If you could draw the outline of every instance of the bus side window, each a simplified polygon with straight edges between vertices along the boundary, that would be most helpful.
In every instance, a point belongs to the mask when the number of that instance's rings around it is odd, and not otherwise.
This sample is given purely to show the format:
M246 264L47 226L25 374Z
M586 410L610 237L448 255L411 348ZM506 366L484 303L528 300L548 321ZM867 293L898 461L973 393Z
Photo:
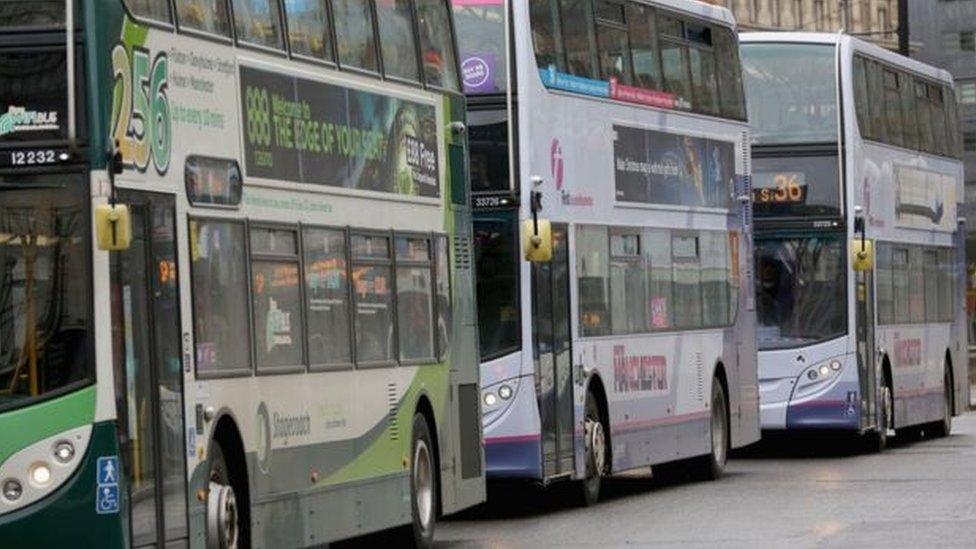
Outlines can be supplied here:
M627 21L628 25L635 85L650 90L660 90L662 86L660 60L657 41L657 34L655 16L653 8L632 2L627 5Z
M684 23L677 19L666 15L658 14L658 20L664 87L666 91L685 101L691 101L690 71L687 46L683 43Z
M711 29L702 27L699 34L704 38L700 45L693 43L688 49L692 88L694 97L694 106L696 111L708 114L718 114L718 91L716 79L716 66L714 50L710 46L705 46L704 37L708 37L708 43L711 44ZM693 26L688 26L690 33Z
M291 49L294 54L312 57L323 60L334 61L334 49L330 31L328 9L328 0L287 0L285 6L289 41Z
M279 49L283 48L281 25L277 3L273 0L233 0L233 12L236 34L239 41L271 48Z
M376 2L377 16L379 27L384 73L388 76L405 79L414 82L419 82L420 78L417 56L417 51L413 23L413 15L410 0L389 0Z
M600 73L600 78L607 81L614 79L626 85L632 85L632 78L631 57L623 5L605 0L598 0L596 4L596 28L598 44L598 54Z
M939 295L941 283L939 255L939 251L935 248L922 250L923 255L922 266L924 270L924 300L925 318L927 322L936 322L940 320L940 303Z
M339 229L304 228L302 239L304 265L306 312L308 335L309 362L313 367L327 365L346 365L351 364L349 286L346 239L346 231Z
M133 15L167 23L172 23L169 2L166 0L125 0L126 5Z
M890 245L883 243L879 243L877 247L876 258L876 278L877 282L876 293L878 323L882 324L895 324L893 287L892 252Z
M304 323L300 284L297 230L291 229L252 227L250 231L252 309L254 326L255 354L258 371L300 367L304 366Z
M947 144L946 117L943 100L942 91L939 86L932 84L927 84L930 109L930 121L932 125L932 131L934 138L934 153L945 155L948 149Z
M594 57L595 47L592 38L592 19L589 4L586 0L560 0L562 41L566 59L566 70L572 75L595 79L596 74Z
M535 0L530 3L530 14L533 44L538 68L546 69L550 66L554 66L560 70L565 69L562 59L561 49L557 31L559 11L557 0Z
M457 60L452 33L451 13L445 0L417 0L417 12L425 80L428 85L452 91L460 91L460 86L457 71Z
M579 226L577 230L577 265L580 330L583 337L610 335L609 258L608 236L607 227L591 226Z
M390 237L370 234L354 234L351 238L351 252L353 261L352 280L354 287L355 309L355 344L357 364L389 365L395 362L394 345L393 287Z
M909 148L918 150L921 137L919 132L914 85L914 79L909 75L903 72L899 72L898 76L902 107L903 123L904 145Z
M874 98L870 103L870 114L874 131L873 137L879 141L883 142L887 141L887 136L885 116L884 93L882 80L881 67L879 64L873 61L867 61L868 75L868 79L869 97Z
M885 120L889 142L894 145L899 146L904 146L903 131L904 125L902 120L901 107L901 102L899 88L898 73L893 70L886 68L882 70L882 79L884 92L883 97L885 108Z
M337 43L338 59L341 66L374 72L378 71L376 36L374 35L373 14L368 0L332 0L332 5Z
M946 99L946 108L948 143L947 152L947 156L961 158L963 153L961 136L958 124L959 120L958 105L955 91L951 86L943 85L943 95Z
M739 56L739 44L732 30L725 28L717 28L714 36L716 40L714 49L717 56L719 87L722 116L743 120L746 118L745 98L743 90L742 65Z
M435 268L436 302L437 317L436 321L438 344L438 359L445 360L451 341L453 314L453 306L451 288L449 256L449 238L445 235L438 235L435 240Z
M702 276L700 254L700 237L696 235L672 234L673 282L675 309L675 327L680 328L696 329L703 326L702 311Z
M931 121L932 109L928 98L927 87L924 81L918 80L915 83L916 107L920 138L920 150L931 153L935 153L935 140Z
M227 3L223 0L176 0L176 6L177 16L180 27L188 28L221 36L230 37L229 15L227 11Z
M406 362L415 361L431 362L435 356L434 342L435 332L433 309L434 305L434 295L431 244L430 238L403 236L397 236L395 240L396 254L397 321L399 344L399 359Z
M876 138L876 133L869 110L869 103L868 80L866 61L862 56L855 56L853 60L853 81L855 105L857 120L861 136L865 138L872 139Z

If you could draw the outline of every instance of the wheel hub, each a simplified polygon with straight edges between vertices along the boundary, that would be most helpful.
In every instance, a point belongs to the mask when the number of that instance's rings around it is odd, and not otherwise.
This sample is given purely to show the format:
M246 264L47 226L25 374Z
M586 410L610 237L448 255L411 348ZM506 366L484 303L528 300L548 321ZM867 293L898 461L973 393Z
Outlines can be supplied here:
M212 549L235 549L238 545L239 525L235 494L232 487L211 481L209 487L209 492L207 504L208 547Z
M712 446L715 459L718 464L724 464L726 457L726 434L724 408L717 403L713 403L712 412Z
M430 528L433 518L433 479L432 462L429 450L425 442L421 439L416 446L414 454L414 467L413 478L418 516L421 528L426 532Z
M587 418L585 424L585 437L587 453L589 457L588 465L591 470L588 471L589 474L601 474L605 469L606 452L605 435L602 423L592 418Z

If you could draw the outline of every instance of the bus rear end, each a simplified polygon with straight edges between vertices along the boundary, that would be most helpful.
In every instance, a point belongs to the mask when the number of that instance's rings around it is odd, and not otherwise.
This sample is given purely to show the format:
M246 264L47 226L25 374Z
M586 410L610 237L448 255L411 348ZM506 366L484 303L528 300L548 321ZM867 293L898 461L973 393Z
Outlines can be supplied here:
M121 545L123 537L115 430L111 421L99 421L94 354L91 217L85 87L85 41L80 30L69 36L66 27L83 28L79 3L57 1L0 3L0 434L0 547ZM95 490L100 478L104 490Z

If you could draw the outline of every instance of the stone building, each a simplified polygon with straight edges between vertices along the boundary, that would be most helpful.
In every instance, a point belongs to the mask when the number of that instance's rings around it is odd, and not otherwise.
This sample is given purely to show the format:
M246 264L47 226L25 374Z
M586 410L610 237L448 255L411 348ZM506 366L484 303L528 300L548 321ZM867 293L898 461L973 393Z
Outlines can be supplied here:
M730 8L742 30L801 30L815 32L835 32L845 28L849 34L857 35L891 49L897 49L898 0L703 0L709 3Z

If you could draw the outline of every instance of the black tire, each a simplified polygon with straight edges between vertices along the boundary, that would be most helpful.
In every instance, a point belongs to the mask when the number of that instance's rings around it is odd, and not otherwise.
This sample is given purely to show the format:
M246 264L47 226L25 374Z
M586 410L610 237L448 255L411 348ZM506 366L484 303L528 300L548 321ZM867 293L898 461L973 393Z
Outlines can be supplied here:
M950 435L952 428L952 421L954 405L954 392L950 375L947 368L944 373L944 416L942 420L931 423L925 427L925 433L933 438L942 438Z
M728 401L724 387L716 377L712 382L711 417L710 429L711 439L711 450L709 454L688 460L686 467L689 474L694 478L706 480L718 480L723 474L727 462L730 445L730 433L728 407Z
M893 416L894 412L893 401L893 393L886 379L881 388L879 397L880 413L877 430L864 434L864 446L866 451L870 453L880 453L885 451L888 446L888 428L893 425Z
M403 531L405 544L420 548L428 548L433 546L439 498L439 482L436 453L426 418L418 412L414 417L412 431L410 479L411 507L412 524Z
M210 468L207 507L207 546L222 549L235 549L249 547L247 515L241 507L238 497L240 487L230 472L223 448L219 442L215 441L210 446ZM211 519L212 507L222 511L218 518ZM219 532L215 531L214 525L219 526Z
M586 506L591 506L599 502L602 483L602 478L608 470L609 466L606 459L608 455L608 443L605 419L601 417L595 396L589 391L586 398L584 426L584 453L586 476L581 482L581 503Z

